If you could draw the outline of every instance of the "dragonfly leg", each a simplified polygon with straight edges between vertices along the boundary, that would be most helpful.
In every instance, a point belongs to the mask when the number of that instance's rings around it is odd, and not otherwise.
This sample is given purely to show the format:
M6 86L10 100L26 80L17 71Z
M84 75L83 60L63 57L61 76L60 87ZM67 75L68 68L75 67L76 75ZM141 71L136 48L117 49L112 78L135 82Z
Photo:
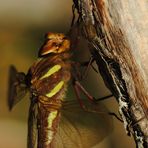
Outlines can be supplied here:
M88 100L92 103L98 103L96 102L101 101L109 98L113 96L114 95L110 95L100 98L101 99L97 99L91 96L85 89L78 81L74 81L74 88L76 96L76 98L77 98L80 105L83 110L88 111L89 111L83 103L83 102L80 96L80 90L85 94ZM117 113L112 112L108 112L109 115L113 116L118 120L122 122L124 121L119 117L117 117L119 116L115 114Z
M111 99L109 98L113 97L112 93L111 95L107 95L107 96L96 99L95 100L96 102L101 101L108 99ZM118 116L116 113L112 112L108 112L108 114L115 117L115 118L121 122L123 122L123 120L119 117Z
M96 100L94 97L89 94L87 90L83 87L79 81L75 80L73 80L73 84L75 92L78 98L80 98L80 91L84 93L83 94L87 97L88 100L94 103Z
M74 70L75 74L74 78L75 76L77 79L77 80L81 81L85 79L87 77L90 67L92 67L95 72L98 73L97 69L93 66L94 58L93 57L89 57L91 58L87 61L83 62L74 62L72 63L73 65ZM81 73L80 72L79 68L81 67L85 67L84 71Z
M85 79L87 76L88 72L90 68L90 66L91 66L93 70L97 73L98 73L98 71L94 66L93 64L95 60L93 60L95 59L91 56L89 60L89 61L82 62L81 61L80 66L86 67L84 70L82 77L83 78L81 80Z
M134 134L133 127L134 127L140 122L146 118L144 115L143 117L142 117L135 122L131 121L130 122L127 126L127 131L128 131L127 135L130 136L132 135L130 134ZM148 139L148 136L147 137Z
M82 91L87 98L89 102L93 105L97 105L94 99L95 98L91 96L84 88L77 80L74 80L73 83L74 90L76 95L76 97L78 101L80 106L84 111L89 112L100 113L98 114L103 113L105 112L100 112L99 110L99 112L96 110L92 110L87 107L83 101L83 100L80 95L80 91Z
M95 100L96 102L101 101L108 99L109 99L114 96L111 94L100 98L95 98Z
M104 97L102 97L97 99L91 95L90 94L81 84L79 81L75 80L73 80L73 85L75 89L77 95L78 93L80 97L80 91L84 93L83 94L87 97L88 100L94 103L95 102L102 101L110 98L114 95L110 94L112 95L108 95Z
M85 66L86 67L83 72L83 74L81 80L85 79L87 77L90 67L91 66L92 66L93 61L94 63L94 58L92 57L90 57L89 61L84 62L80 63L81 66Z
M73 85L76 96L77 99L80 106L83 110L86 110L86 107L83 102L80 96L80 92L77 86L75 85Z
M123 120L119 117L118 116L116 113L112 112L108 112L108 114L114 117L121 122L123 122Z
M88 112L89 112L93 113L91 112L98 113L96 110L92 110L88 109L86 105L84 104L83 100L80 96L80 91L82 91L86 96L88 100L91 104L95 105L96 103L94 99L84 88L77 80L74 80L73 83L74 90L76 95L76 97L79 103L81 108L85 111ZM102 112L100 113L105 113L103 112Z
M110 95L96 99L95 100L96 102L101 101L108 99L109 99L114 96L112 94ZM113 116L118 120L122 122L124 121L119 117L118 116L116 113L112 112L108 112L108 114Z
M131 122L128 126L129 130L130 129L135 126L145 118L145 116L142 117L138 120L135 122ZM133 130L130 130L130 132L133 132Z

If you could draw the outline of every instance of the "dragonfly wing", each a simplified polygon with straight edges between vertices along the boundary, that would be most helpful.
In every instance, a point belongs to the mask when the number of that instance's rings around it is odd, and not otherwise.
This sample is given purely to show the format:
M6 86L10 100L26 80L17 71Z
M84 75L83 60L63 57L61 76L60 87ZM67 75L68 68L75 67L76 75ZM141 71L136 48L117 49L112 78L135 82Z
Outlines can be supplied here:
M25 83L23 83L23 80L25 80L25 74L23 73L18 73L15 67L14 66L10 66L9 71L9 82L8 86L9 84L8 91L8 104L10 111L13 107L13 106L23 98L27 92L27 88Z
M57 134L55 138L55 142L56 148L69 148L69 147L73 148L77 147L78 148L91 148L91 147L96 145L97 144L102 140L111 132L113 128L112 117L107 114L108 110L107 109L104 105L99 103L95 104L90 103L90 102L86 100L84 101L85 105L89 111L85 111L81 109L79 103L76 101L65 102L63 105L62 115Z
M31 102L31 104L29 110L28 126L28 137L27 144L28 146L26 147L31 148L36 148L37 142L37 108L35 103Z

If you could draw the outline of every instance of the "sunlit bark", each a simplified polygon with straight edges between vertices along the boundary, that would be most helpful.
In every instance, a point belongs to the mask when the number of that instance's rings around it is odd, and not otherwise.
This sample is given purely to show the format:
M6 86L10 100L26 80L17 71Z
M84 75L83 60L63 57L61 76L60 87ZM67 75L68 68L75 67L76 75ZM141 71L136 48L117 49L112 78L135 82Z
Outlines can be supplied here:
M124 122L124 126L128 135L132 134L135 140L137 147L148 147L148 81L148 65L147 67L148 59L148 42L146 36L148 33L148 28L146 31L148 17L146 12L148 9L146 9L146 0L139 1L137 0L127 0L123 1L109 0L74 0L74 2L79 14L79 23L81 27L82 32L88 41L90 46L90 50L98 66L100 72L103 78L106 85L111 91L116 98L119 104L119 110L121 115Z

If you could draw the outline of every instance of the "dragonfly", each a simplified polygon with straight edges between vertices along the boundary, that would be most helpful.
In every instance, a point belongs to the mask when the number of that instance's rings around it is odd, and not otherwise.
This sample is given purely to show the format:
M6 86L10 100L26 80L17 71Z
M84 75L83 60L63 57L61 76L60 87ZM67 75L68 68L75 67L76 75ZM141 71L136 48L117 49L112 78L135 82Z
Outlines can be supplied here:
M49 32L46 36L45 42L38 52L38 58L29 69L27 74L22 72L18 72L14 66L10 66L9 73L9 85L8 104L10 111L29 91L30 95L30 104L28 122L28 131L27 148L89 148L94 146L106 137L112 130L112 118L105 113L109 111L104 105L100 103L95 103L86 98L81 100L79 94L80 92L77 85L76 90L78 90L77 97L80 99L66 100L65 101L67 88L69 82L73 77L72 73L73 63L70 59L72 55L70 49L70 40L64 34L60 33L53 33ZM89 95L84 90L84 94ZM105 128L105 132L103 132L103 127Z

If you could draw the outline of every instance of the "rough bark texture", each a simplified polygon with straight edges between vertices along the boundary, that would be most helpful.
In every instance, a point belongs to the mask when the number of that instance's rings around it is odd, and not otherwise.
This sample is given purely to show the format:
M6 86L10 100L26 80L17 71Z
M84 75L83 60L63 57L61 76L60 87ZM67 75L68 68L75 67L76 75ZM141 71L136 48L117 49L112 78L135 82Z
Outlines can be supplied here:
M146 35L148 35L146 32L146 21L148 20L146 12L147 5L145 0L137 1L139 0L127 0L123 1L111 0L74 0L74 2L79 14L79 23L83 34L88 41L90 46L90 50L98 66L100 72L103 78L106 85L111 91L116 98L119 103L119 110L121 115L124 122L124 125L128 135L133 134L137 147L148 147L148 81L148 67L146 62L148 58L147 40Z

